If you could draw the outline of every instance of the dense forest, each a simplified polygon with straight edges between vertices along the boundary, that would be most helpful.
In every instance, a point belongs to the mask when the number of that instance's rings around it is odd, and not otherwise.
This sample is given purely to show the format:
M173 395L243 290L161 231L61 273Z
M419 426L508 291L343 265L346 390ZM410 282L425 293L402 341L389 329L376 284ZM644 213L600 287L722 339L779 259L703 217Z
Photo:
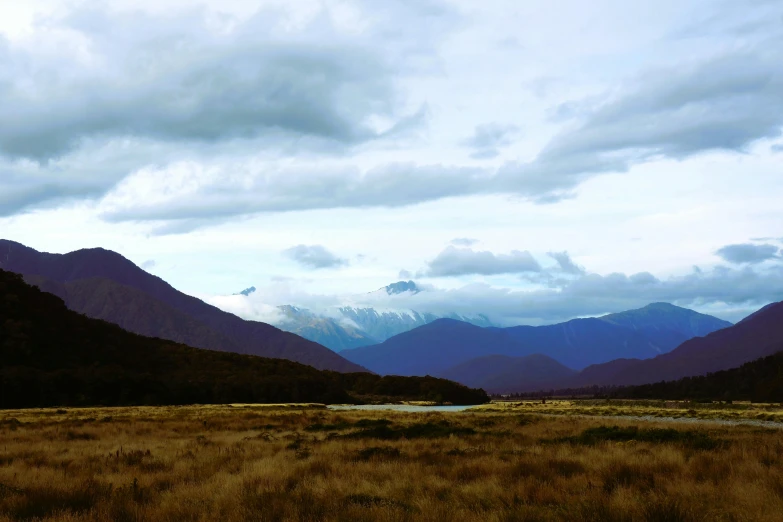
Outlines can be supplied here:
M628 398L690 399L695 400L749 400L755 402L783 402L783 345L781 351L769 356L746 363L737 368L715 372L702 376L688 377L674 381L618 388L610 392L613 397Z
M740 367L711 373L701 376L686 377L678 380L631 386L595 386L576 388L545 390L536 392L512 394L504 398L530 398L571 397L647 399L732 401L736 400L758 402L783 402L783 344L777 353L744 364Z
M67 309L61 299L27 284L16 274L0 270L0 408L60 406L222 403L236 402L259 403L296 402L355 403L364 400L434 400L459 404L476 404L488 401L486 394L446 380L427 377L382 377L367 373L345 374L319 370L296 362L194 348L164 340L136 335L107 322L91 319Z

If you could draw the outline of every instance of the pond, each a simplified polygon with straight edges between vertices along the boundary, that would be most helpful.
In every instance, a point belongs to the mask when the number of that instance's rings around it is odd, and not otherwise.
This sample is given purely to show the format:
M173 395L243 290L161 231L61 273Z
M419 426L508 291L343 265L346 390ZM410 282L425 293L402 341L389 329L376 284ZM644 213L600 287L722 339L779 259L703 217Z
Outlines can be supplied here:
M387 410L405 412L461 412L476 406L456 406L452 405L446 406L430 406L395 404L382 404L380 405L329 405L327 409L334 410L348 410L371 411L385 411Z

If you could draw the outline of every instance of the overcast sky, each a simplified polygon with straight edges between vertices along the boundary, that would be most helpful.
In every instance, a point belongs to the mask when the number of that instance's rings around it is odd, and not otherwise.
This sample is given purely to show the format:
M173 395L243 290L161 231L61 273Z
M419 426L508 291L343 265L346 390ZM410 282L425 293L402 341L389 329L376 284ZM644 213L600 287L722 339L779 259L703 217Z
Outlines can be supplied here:
M389 305L486 313L503 323L538 323L612 312L663 299L735 320L766 303L783 299L783 66L783 3L779 0L621 0L355 1L329 0L196 2L181 0L75 1L0 0L0 236L52 253L99 246L115 250L184 291L199 296L226 295L255 284L257 305L330 303L410 277L431 290Z

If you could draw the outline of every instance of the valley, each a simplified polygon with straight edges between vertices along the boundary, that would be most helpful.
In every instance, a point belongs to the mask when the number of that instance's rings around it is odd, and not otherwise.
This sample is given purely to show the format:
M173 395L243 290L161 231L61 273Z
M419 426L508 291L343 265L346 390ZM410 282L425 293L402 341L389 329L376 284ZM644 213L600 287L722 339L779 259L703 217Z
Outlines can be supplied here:
M0 411L0 520L67 522L79 520L124 521L366 520L491 521L524 520L565 521L676 521L731 520L777 521L783 509L783 449L779 429L670 422L640 421L539 414L532 405L492 405L454 413L414 413L383 411L330 411L317 406L232 405L164 407L37 409Z

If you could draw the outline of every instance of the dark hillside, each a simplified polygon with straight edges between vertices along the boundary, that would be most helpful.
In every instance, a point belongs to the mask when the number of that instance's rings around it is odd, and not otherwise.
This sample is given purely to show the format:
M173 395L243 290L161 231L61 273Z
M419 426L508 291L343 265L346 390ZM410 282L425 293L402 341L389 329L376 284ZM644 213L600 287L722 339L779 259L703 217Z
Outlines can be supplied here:
M290 361L193 348L161 339L144 337L128 332L113 324L83 316L67 309L61 299L27 284L17 275L0 269L0 408L13 408L70 405L112 405L262 402L356 402L354 386L361 395L374 386L386 393L386 398L431 399L439 393L439 399L456 403L486 401L486 394L448 381L409 378L397 383L387 383L379 376L361 373L350 375L320 371L308 366Z
M630 398L639 398L709 400L747 400L755 402L783 402L783 343L778 348L778 352L770 356L746 363L737 368L715 372L704 376L687 377L679 380L621 388L612 394L617 397Z
M69 308L85 315L117 324L135 333L163 338L195 347L285 359L303 363L321 369L349 372L366 371L362 367L347 360L325 347L265 323L244 320L175 289L163 280L146 272L119 254L105 249L86 249L64 254L42 253L15 242L0 239L0 269L20 273L46 291L51 291L63 298Z

